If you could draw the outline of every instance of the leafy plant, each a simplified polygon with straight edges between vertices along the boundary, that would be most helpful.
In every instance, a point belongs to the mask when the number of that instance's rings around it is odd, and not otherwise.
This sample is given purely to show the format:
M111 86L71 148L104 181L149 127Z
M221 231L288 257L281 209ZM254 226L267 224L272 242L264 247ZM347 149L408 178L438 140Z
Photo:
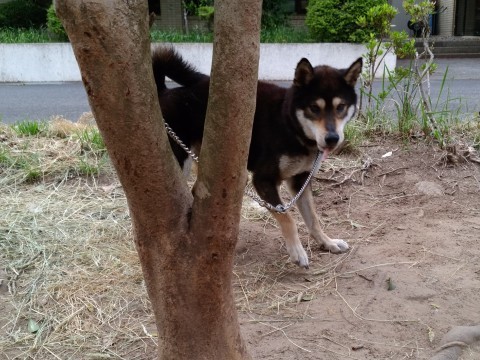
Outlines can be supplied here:
M430 48L430 37L429 16L434 12L434 4L427 0L417 3L413 0L405 0L403 6L414 22L420 25L423 47L423 51L419 54L415 47L414 39L409 39L406 33L390 31L390 24L396 12L390 5L382 5L371 8L366 14L358 17L357 22L360 27L375 29L370 35L370 39L366 43L367 52L364 57L367 70L362 75L362 83L360 105L364 120L381 112L387 97L392 98L397 117L398 132L405 138L409 137L416 133L420 133L431 136L437 140L441 147L445 146L449 140L449 130L452 114L448 107L448 102L441 107L439 105L439 97L434 105L430 96L430 76L436 69L436 65L433 61L433 54ZM386 69L387 77L383 79L382 89L377 95L373 95L372 90L373 81L379 65L387 52L394 50L398 57L408 57L412 59L408 67L404 68L399 67L393 74ZM364 94L367 98L367 107L363 110L362 101ZM440 93L444 92L445 73L440 91Z
M0 27L17 28L29 28L33 27L38 28L44 25L46 20L46 8L43 3L31 0L13 0L0 4Z
M425 0L418 3L413 0L405 0L403 6L407 14L411 16L411 21L420 25L421 31L421 37L423 46L423 50L420 54L415 50L414 55L414 59L412 68L415 82L420 94L422 114L426 119L430 129L430 133L439 143L442 148L446 145L445 141L448 134L439 127L434 115L434 111L432 107L430 95L430 75L437 68L433 61L434 57L430 47L430 37L431 31L429 23L430 15L434 13L436 5L429 0Z
M46 129L46 127L45 123L41 123L36 121L24 120L26 121L19 122L15 124L12 126L14 131L19 135L26 136L33 136L37 135Z
M280 27L287 27L287 21L286 0L263 0L262 7L262 16L261 21L262 29L274 29Z
M366 14L358 17L357 23L360 27L374 30L369 34L369 38L365 45L368 51L363 55L366 70L362 74L362 89L360 101L360 109L362 106L364 93L367 98L367 109L370 109L372 102L372 88L375 77L386 55L391 51L395 51L399 57L412 56L415 49L414 44L414 40L409 40L407 35L404 31L400 32L395 32L391 31L391 22L398 11L392 6L388 4L383 4L372 7L368 10Z
M99 131L96 127L88 127L81 131L77 134L80 141L82 150L86 152L92 152L101 153L106 151L106 147L103 139Z
M362 16L366 16L370 9L377 6L387 4L387 0L365 0L361 1L353 0L310 0L307 8L306 23L315 39L324 42L345 42L360 43L367 42L370 38L371 33L376 35L377 31L374 26L368 25L363 27L358 25L358 18Z
M207 20L208 24L208 27L209 31L213 31L214 11L214 7L212 6L202 6L198 7L198 16L202 19Z
M198 8L198 16L202 19L210 21L212 21L214 16L214 7L212 6L201 6L199 7Z
M68 40L68 37L66 32L60 20L56 14L56 12L54 4L53 4L48 8L47 15L47 27L50 32L57 37L62 40Z
M78 167L78 172L80 175L93 176L99 175L101 168L100 164L96 163L92 163L91 161L86 158L82 158Z
M183 1L183 6L187 13L187 15L193 15L200 16L199 11L200 7L213 7L215 1L211 0L185 0L187 1Z
M278 27L287 27L287 16L288 12L286 10L290 2L287 0L264 0L262 4L262 29L274 29ZM209 30L212 30L214 13L214 4L213 0L188 0L183 2L184 9L187 15L196 15L203 19L208 20L209 24Z

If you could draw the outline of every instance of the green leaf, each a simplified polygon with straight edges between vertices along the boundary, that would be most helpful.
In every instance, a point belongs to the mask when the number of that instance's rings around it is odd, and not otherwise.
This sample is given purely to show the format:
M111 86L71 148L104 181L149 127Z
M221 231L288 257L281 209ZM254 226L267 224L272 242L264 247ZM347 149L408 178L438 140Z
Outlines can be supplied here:
M301 297L301 301L305 301L304 302L313 300L314 298L314 296L310 294L305 294Z
M40 328L40 327L36 321L32 319L29 319L28 322L28 332L32 333L36 333Z
M396 285L394 284L392 279L390 278L389 278L386 280L387 284L387 290L390 291L394 290L396 287Z

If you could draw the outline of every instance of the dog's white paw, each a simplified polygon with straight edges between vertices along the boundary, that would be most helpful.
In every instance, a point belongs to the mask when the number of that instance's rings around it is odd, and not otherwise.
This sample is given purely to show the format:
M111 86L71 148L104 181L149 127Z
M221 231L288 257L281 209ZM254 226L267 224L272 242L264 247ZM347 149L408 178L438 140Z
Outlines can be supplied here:
M332 253L341 253L346 252L349 248L349 246L347 242L341 239L331 239L331 243L325 244L324 247L329 251Z
M287 245L287 251L290 257L290 260L297 265L306 269L310 268L309 267L308 255L301 245L296 245L298 246L288 247Z

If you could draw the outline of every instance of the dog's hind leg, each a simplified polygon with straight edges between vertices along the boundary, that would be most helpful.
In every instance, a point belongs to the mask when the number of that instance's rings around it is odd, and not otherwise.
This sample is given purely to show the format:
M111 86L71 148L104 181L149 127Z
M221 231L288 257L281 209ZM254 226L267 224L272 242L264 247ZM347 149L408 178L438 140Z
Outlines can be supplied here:
M182 167L183 173L188 182L188 180L190 180L193 164L194 166L194 159L190 156L188 156L184 161ZM190 149L194 155L198 157L199 153L200 153L201 145L200 143L196 143L192 144L191 149ZM196 168L197 167L193 168L196 169ZM196 172L197 171L193 172L196 173Z
M308 256L301 243L298 235L298 231L294 220L290 214L286 213L279 213L272 211L270 211L279 224L282 234L285 240L286 248L292 262L304 268L308 268L309 264L308 260ZM269 179L262 179L254 174L253 179L253 183L260 197L269 203L275 205L281 204L281 202L278 191L278 185Z
M193 163L193 160L190 156L186 158L183 163L182 168L184 176L187 180L189 180L192 167Z
M170 143L175 156L181 168L183 173L186 180L189 180L190 178L192 167L194 161L192 157L188 155L186 151L176 143L170 139ZM192 144L190 149L195 155L199 154L200 148L200 144Z
M311 189L310 183L297 201L297 206L302 216L311 236L325 249L333 253L341 253L347 251L349 248L348 243L341 239L332 239L325 234L321 228L321 226L315 210L312 192ZM300 189L303 185L308 177L308 173L303 173L290 178L287 182L289 189L293 195L297 194Z

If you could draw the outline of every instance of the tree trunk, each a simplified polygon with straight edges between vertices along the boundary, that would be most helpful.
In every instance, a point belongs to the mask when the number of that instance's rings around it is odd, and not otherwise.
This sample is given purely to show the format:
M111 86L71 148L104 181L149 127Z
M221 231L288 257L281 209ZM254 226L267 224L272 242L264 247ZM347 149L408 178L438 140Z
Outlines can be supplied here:
M192 195L174 158L164 129L152 73L148 35L148 10L146 1L56 0L56 8L72 43L92 110L126 194L134 229L134 236L157 325L159 337L159 359L245 359L249 357L241 336L231 286L231 278L235 245L237 240L242 194L246 179L246 163L254 113L258 64L261 2L250 0L239 2L234 0L216 1L215 6L215 36L213 66L207 119L200 159L198 180Z

